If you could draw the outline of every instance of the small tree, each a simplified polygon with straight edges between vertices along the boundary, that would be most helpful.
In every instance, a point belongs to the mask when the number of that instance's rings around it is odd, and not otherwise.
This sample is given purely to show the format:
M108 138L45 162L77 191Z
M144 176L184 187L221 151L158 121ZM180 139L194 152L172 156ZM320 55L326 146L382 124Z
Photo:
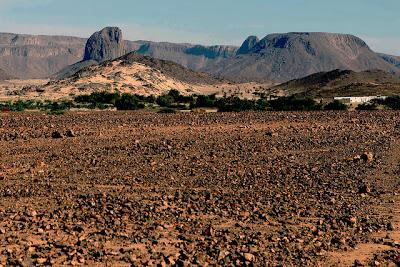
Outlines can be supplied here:
M169 107L173 105L174 101L175 101L173 97L169 95L162 95L158 97L156 102L157 102L158 105L162 107Z

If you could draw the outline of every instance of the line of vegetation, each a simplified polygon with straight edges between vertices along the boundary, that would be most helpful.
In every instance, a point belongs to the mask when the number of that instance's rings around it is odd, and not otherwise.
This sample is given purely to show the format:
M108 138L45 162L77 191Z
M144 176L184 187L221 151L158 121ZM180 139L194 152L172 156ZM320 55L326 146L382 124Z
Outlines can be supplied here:
M71 101L46 101L20 100L13 102L0 103L0 110L7 111L42 110L54 114L60 114L72 108L103 109L131 110L150 109L154 109L161 113L173 113L179 110L207 109L209 108L224 112L257 111L305 111L328 110L347 110L349 106L337 100L327 103L318 102L311 98L285 97L281 97L269 100L265 96L254 100L246 99L242 99L237 96L230 96L218 97L214 94L210 95L199 95L185 96L176 90L171 90L167 93L159 96L145 96L136 94L101 92L96 92L86 95L81 95L77 96ZM384 99L377 99L369 103L360 104L356 109L359 110L374 110L381 106L391 109L400 109L400 96L395 96Z

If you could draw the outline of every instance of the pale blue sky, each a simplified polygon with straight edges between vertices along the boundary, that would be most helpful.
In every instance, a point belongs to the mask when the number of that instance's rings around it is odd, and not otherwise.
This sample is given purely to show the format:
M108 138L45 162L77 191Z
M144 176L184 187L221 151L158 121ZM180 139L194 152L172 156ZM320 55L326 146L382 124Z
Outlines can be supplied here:
M230 44L239 45L249 35L257 35L261 38L270 33L297 31L316 31L350 33L365 39L371 47L377 51L400 55L400 18L398 14L400 9L400 0L143 0L139 1L135 0L0 0L0 32L11 32L35 34L47 34L70 35L87 37L93 32L105 26L120 26L124 31L125 38L131 40L141 39L159 41L184 42L207 44Z

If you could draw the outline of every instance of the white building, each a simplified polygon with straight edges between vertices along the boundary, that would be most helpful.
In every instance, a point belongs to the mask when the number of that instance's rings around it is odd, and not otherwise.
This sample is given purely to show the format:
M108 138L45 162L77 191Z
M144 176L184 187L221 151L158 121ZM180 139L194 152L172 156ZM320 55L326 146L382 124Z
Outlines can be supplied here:
M375 99L379 99L383 100L387 98L387 96L362 96L360 97L334 97L334 100L337 100L346 103L367 103Z

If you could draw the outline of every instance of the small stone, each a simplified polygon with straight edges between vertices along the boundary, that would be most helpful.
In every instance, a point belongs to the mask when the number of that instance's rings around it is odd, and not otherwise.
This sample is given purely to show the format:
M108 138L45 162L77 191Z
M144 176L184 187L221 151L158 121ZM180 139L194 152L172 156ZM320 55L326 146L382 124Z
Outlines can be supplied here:
M374 157L373 153L371 152L365 152L365 153L361 155L361 159L365 161L369 162L373 161Z
M64 137L59 131L54 131L52 134L52 138L55 139L60 139Z
M45 258L39 258L35 261L39 264L43 264L48 260Z
M244 253L244 256L245 260L249 262L253 262L255 260L255 256L253 254L249 253Z
M354 265L355 267L360 266L364 266L364 263L361 261L357 259L356 261L355 259Z
M203 233L205 236L209 236L210 237L214 235L214 228L213 230L212 226L210 226L206 228Z
M355 224L357 223L357 218L356 217L352 217L349 219L350 223Z
M73 130L69 130L66 132L66 136L68 137L72 137L70 138L75 137L76 137L76 135L74 131Z

